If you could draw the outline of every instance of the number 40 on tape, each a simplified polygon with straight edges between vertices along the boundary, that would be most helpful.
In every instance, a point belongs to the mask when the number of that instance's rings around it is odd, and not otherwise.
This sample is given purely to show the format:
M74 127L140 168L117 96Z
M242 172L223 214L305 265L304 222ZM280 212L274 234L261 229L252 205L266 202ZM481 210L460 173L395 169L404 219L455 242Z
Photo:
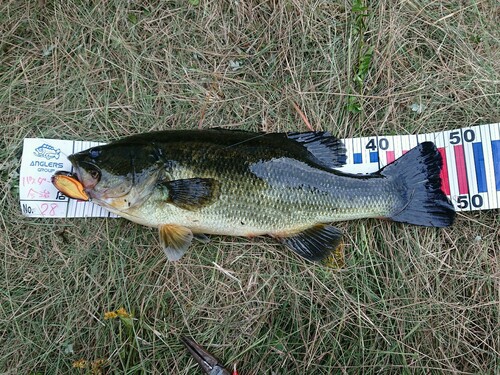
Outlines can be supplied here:
M500 207L500 123L469 127L455 130L415 135L403 135L355 138L343 140L346 145L349 164L346 168L355 173L361 172L365 173L375 171L393 161L418 144L425 141L431 141L435 143L443 159L443 166L441 177L443 182L442 189L451 199L457 211L495 209Z

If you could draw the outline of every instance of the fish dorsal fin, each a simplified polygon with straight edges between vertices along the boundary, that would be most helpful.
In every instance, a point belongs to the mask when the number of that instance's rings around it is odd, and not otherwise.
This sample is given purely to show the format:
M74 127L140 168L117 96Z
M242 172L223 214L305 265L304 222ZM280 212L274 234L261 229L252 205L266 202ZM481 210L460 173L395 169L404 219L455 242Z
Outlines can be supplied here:
M341 140L333 136L329 132L325 132L320 132L287 133L288 138L300 144L307 149L308 152L312 155L311 160L324 167L331 169L343 166L346 162L347 157L346 154L346 148Z
M167 202L172 204L180 208L188 210L195 210L207 205L219 196L219 184L217 180L210 178L192 178L190 179L182 179L162 182L158 185L164 190L164 195Z
M167 257L171 261L176 261L180 259L185 253L189 247L192 241L193 237L192 231L188 228L182 226L167 224L159 226L159 232L160 242Z
M304 258L311 261L320 261L331 260L332 255L335 256L335 253L338 252L342 245L342 232L337 228L330 225L323 224L319 224L305 230L288 236L278 237L285 245Z

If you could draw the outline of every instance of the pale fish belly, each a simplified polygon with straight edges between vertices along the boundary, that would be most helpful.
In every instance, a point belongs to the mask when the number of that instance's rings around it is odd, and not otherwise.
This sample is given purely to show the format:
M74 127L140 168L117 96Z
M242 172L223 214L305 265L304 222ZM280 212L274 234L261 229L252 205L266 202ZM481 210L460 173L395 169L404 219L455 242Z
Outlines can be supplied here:
M296 232L320 223L324 223L361 218L388 216L393 208L400 204L399 194L395 194L390 180L340 176L319 170L313 177L300 175L302 180L294 182L290 173L279 183L269 178L264 188L251 186L238 179L223 182L223 191L216 201L204 207L193 210L182 209L152 197L139 207L117 214L140 224L155 227L166 224L174 224L190 228L194 232L213 234L244 236L253 236L267 234L279 234Z

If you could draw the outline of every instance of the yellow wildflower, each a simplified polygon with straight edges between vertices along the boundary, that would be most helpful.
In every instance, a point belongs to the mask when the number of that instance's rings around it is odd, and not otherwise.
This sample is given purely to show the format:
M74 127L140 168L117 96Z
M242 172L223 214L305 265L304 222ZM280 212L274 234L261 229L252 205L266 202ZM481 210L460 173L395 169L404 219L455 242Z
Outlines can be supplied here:
M121 318L130 318L131 316L123 307L117 310L116 309L116 314Z
M87 361L83 359L79 359L81 360L74 361L72 365L73 368L85 369L87 366Z
M92 361L91 365L92 373L92 374L97 375L103 374L102 373L102 367L104 367L107 363L108 362L104 359L99 359Z
M108 362L106 361L108 360L100 358L102 359L97 359L92 362L92 366L103 366Z
M104 319L106 320L110 319L114 319L118 317L118 314L116 312L112 311L109 311L104 313Z

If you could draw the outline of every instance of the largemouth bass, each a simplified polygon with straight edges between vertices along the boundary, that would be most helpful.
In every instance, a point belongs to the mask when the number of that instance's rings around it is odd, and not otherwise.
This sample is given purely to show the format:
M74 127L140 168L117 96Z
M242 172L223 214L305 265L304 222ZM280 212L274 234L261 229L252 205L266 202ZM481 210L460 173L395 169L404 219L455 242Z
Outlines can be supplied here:
M320 261L330 256L341 242L342 232L329 223L337 221L362 218L386 218L400 222L425 226L444 227L452 224L455 216L454 208L441 189L441 156L432 142L423 142L400 158L375 173L367 175L346 174L336 169L346 163L345 149L341 141L326 132L280 133L266 134L215 129L200 131L165 131L134 135L105 145L92 148L69 156L76 176L92 201L114 213L139 224L158 228L161 244L169 260L179 260L186 251L194 237L215 234L253 237L263 235L269 235L278 239L302 257L314 261Z

